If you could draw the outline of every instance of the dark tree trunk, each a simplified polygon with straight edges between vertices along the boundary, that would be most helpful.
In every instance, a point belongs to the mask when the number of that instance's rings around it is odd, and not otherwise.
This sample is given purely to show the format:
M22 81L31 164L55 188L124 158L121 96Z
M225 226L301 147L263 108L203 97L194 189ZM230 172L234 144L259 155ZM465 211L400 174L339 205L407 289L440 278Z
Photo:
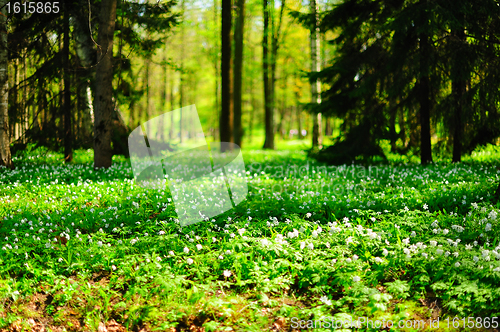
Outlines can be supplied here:
M278 24L274 18L274 1L271 2L272 6L268 6L267 0L264 0L263 4L264 16L264 27L263 50L263 61L265 105L265 138L264 149L274 149L274 119L275 97L276 69L281 27L285 4L284 0L281 3L279 19ZM271 35L271 51L269 55L269 39L270 35ZM271 23L271 34L269 32L269 23ZM269 15L269 11L273 11L273 15ZM266 90L267 92L267 99L266 96Z
M116 15L117 0L102 0L99 22L98 41L98 60L96 70L95 111L94 134L94 167L97 168L103 167L107 168L111 166L112 160L112 150L111 145L113 102L112 98L113 88L112 84L113 78L113 39Z
M46 99L45 96L46 93L44 89L43 81L42 79L38 79L38 111L37 111L39 116L45 112ZM42 130L43 129L45 125L43 117L41 118L42 122L39 126L40 130Z
M391 100L390 105L390 110L389 129L390 143L391 147L391 151L392 153L396 153L396 140L397 142L396 124L397 108L396 108L393 100Z
M242 135L243 135L242 128L242 123L241 119L242 115L242 76L243 54L244 19L244 8L245 0L237 0L237 15L235 23L234 40L235 44L234 47L235 51L234 60L234 92L233 90L234 102L233 129L234 143L241 147Z
M420 59L419 96L418 94L420 109L420 125L421 129L420 136L421 164L426 164L432 161L431 135L430 130L430 116L431 106L430 85L429 70L430 42L428 33L425 30L428 25L428 19L424 8L422 12L423 19L422 20L424 32L419 35ZM422 2L426 4L426 0Z
M398 112L398 124L400 129L399 134L398 134L402 141L403 148L406 148L406 130L405 126L406 126L404 114L404 110L400 110L402 111Z
M263 47L263 70L264 98L265 120L265 140L263 148L266 149L274 149L274 125L273 112L270 87L269 66L269 17L268 0L263 0L263 16L264 14L263 41L262 43Z
M14 167L11 157L10 148L9 124L8 111L8 93L9 89L8 76L8 60L7 37L7 13L6 6L7 0L1 1L0 26L0 165L13 169Z
M311 29L310 43L311 45L311 72L320 72L320 41L318 19L318 4L316 0L310 0L310 6L311 14L313 18ZM322 144L322 113L314 114L313 123L312 142L312 146L315 147L321 148ZM319 104L321 103L321 88L320 81L317 79L311 82L311 102Z
M18 95L18 85L19 80L18 59L16 58L13 64L14 70L14 74L12 79L14 88L13 88L11 96L11 108L10 113L12 122L10 124L10 132L9 130L10 135L9 137L11 141L15 141L17 138L17 129L18 115L20 106L18 100L19 100Z
M467 80L465 76L466 72L464 65L468 61L463 61L460 57L456 57L453 61L452 86L452 93L454 102L453 127L453 151L452 162L461 162L462 148L463 126L464 98L466 90ZM462 54L466 41L464 28L452 30L452 37L454 38L457 45L457 50L456 54Z
M63 60L63 69L64 91L63 107L64 119L64 159L66 163L72 162L73 157L72 127L71 116L72 118L71 109L71 82L70 75L69 52L69 36L70 32L69 25L69 6L65 1L64 5L64 21Z
M222 0L222 10L221 19L222 21L221 34L221 109L220 124L219 122L220 140L222 142L232 142L232 119L231 112L232 114L231 81L231 21L232 17L231 8L231 0Z
M136 119L135 112L136 114L135 107L135 102L136 101L132 100L129 106L129 125L131 128L135 128L136 126Z
M150 108L150 104L149 85L149 71L150 63L149 59L146 59L145 64L145 69L144 86L146 93L146 98L145 103L146 103L145 107L146 113L146 121L150 120L151 119Z
M47 92L44 87L43 84L43 80L39 80L39 92L38 90L39 98L39 108L40 108L39 112L43 112L42 121L42 129L46 129L48 122L48 109ZM45 137L43 135L41 139L45 141Z
M214 140L217 140L217 136L218 132L216 129L220 123L220 103L219 98L220 72L218 52L216 50L214 58L213 56L214 61L215 79L215 113L216 115L213 120L215 121L213 128L213 134ZM217 9L218 1L214 0L214 26L217 26L218 18L218 11ZM215 48L217 49L218 45L216 44Z
M26 135L28 127L28 119L29 109L27 105L27 98L28 88L26 83L23 83L23 89L22 93L23 95L22 99L21 116L21 123L20 121L21 127L21 133L22 143L25 144L27 139ZM27 68L26 57L23 57L23 82L25 82L27 78Z

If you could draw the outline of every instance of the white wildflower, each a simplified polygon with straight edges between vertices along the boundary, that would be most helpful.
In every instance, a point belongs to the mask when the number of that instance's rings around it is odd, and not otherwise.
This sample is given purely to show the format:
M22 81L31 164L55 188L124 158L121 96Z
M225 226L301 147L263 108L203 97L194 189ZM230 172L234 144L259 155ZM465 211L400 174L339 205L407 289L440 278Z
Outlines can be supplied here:
M326 305L330 306L332 305L332 301L327 298L326 296L322 296L320 299L320 301Z

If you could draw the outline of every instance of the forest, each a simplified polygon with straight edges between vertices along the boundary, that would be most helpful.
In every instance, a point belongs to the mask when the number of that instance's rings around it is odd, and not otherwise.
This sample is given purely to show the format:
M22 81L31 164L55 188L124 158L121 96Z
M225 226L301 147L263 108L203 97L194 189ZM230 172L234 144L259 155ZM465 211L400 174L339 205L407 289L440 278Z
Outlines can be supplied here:
M500 301L500 161L500 5L499 1L431 0L116 0L0 1L0 331L296 331L455 330L499 331Z

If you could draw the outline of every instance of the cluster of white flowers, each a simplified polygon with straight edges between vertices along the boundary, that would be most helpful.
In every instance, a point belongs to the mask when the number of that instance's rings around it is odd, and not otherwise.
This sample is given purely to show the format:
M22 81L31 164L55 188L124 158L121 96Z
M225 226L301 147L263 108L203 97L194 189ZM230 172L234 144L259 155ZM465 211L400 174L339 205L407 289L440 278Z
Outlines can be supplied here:
M293 231L289 232L288 231L287 237L290 239L297 238L299 236L299 232L298 230L294 228Z
M464 231L464 227L457 225L452 225L451 228L456 231L460 233Z

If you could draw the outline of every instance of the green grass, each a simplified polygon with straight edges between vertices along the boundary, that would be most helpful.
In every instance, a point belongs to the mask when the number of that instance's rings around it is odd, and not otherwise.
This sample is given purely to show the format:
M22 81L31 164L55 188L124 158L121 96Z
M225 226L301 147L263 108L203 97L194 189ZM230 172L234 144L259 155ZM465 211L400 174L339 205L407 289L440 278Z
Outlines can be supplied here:
M128 161L117 156L110 170L92 170L92 151L75 151L75 164L63 165L61 154L37 149L16 156L17 170L0 169L0 330L32 330L44 324L46 330L96 330L103 325L133 331L201 330L210 331L258 331L274 329L301 330L295 324L316 320L368 318L372 320L420 321L440 318L439 331L453 331L453 317L466 317L454 326L468 324L467 317L495 317L500 313L500 281L499 206L492 197L498 183L498 152L493 146L477 152L460 164L449 164L446 160L424 168L410 159L389 158L392 164L367 168L359 166L326 167L308 159L300 150L264 151L243 149L249 187L249 197L235 208L213 219L181 228L176 222L176 214L167 189L148 190L135 185ZM378 330L362 325L361 331ZM470 323L480 330L478 320ZM278 146L284 148L288 145L278 141Z

